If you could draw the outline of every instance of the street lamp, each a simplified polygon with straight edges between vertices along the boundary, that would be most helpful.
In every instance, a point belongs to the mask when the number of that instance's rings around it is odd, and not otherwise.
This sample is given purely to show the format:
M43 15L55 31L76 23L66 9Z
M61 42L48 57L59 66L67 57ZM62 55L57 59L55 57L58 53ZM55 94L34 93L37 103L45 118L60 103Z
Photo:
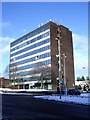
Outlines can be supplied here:
M66 81L66 57L65 53L61 54L63 55L63 58L64 62L63 60L64 70L64 80L65 90L65 94L67 94L67 90Z
M55 56L59 58L58 60L59 66L59 85L60 89L59 87L60 93L60 100L61 98L61 86L62 88L61 83L62 85L61 76L61 54L60 47L61 49L60 44L60 29L58 27L58 33L59 33L57 38L54 39L58 41L58 55Z

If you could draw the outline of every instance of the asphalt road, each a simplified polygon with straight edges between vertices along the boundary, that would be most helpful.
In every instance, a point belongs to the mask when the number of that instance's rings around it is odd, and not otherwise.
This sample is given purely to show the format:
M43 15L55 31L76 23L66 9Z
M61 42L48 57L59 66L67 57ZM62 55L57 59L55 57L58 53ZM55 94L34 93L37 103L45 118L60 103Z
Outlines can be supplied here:
M90 106L83 105L79 105L72 103L66 103L51 101L40 99L33 98L33 96L25 95L2 95L2 117L3 119L1 120L33 120L40 119L44 120L42 119L47 119L51 120L52 119L56 120L57 119L61 120L70 119L68 120L79 119L83 118L86 119L84 120L89 119L89 112L90 108L89 108Z

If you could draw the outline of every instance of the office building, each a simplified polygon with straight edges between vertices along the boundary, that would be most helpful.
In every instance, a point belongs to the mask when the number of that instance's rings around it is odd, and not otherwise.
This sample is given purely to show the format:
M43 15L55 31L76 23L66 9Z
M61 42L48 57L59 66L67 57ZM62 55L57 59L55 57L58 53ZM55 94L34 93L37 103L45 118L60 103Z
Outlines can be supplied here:
M57 90L57 88L59 84L58 79L60 79L63 87L65 82L67 88L71 88L74 87L75 83L74 76L74 66L73 49L72 32L67 28L61 25L57 25L57 24L50 21L46 24L43 25L29 33L21 37L10 44L10 80L12 81L12 85L16 87L17 88L22 89L42 88L46 89ZM59 54L58 52L60 48L60 65L58 60L59 56L57 57L55 57ZM58 46L58 40L56 39L60 39L60 46ZM59 64L60 66L60 78L59 75Z

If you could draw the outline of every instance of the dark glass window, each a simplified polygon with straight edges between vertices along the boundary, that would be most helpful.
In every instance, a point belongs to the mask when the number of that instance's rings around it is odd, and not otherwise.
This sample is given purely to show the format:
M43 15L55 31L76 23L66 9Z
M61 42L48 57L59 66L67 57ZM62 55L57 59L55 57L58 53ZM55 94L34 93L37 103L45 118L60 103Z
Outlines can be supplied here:
M46 50L50 49L50 45L43 47L38 49L31 52L29 52L25 54L19 56L15 58L10 60L10 61L14 61L14 59L17 60L25 57L30 56L37 53L42 52Z
M39 42L30 46L18 51L14 53L10 54L10 57L12 57L16 55L26 51L34 48L38 46L40 46L46 43L50 42L50 39L46 39L46 40Z
M19 65L30 62L35 61L37 56L31 58L29 58L25 60L22 60L22 61L10 64L11 67L15 66L14 65L14 64ZM45 58L51 56L51 53L49 52L38 56L39 59ZM12 61L11 60L11 62L12 62Z
M35 63L33 64L27 65L19 67L18 66L18 70L24 70L30 68L36 67L38 65ZM51 60L45 60L44 62L43 60L43 65L50 64L51 64Z
M29 44L35 42L35 41L47 36L51 33L49 32L45 33L47 35L43 35L45 34L38 36L38 37L31 40L18 46L12 49L11 48L11 52L16 50Z

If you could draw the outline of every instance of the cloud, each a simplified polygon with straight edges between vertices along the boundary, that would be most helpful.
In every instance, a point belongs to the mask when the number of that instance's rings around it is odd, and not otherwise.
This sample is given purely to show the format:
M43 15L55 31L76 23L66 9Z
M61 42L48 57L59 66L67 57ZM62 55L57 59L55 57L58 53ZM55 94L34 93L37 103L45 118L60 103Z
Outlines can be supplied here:
M84 50L88 50L85 48L88 47L88 37L84 36L76 35L78 34L73 34L73 37L74 49L80 50L78 49L82 50L80 49Z
M15 40L14 38L6 37L0 37L0 77L4 76L3 75L3 72L5 68L9 63L8 62L9 57L10 43L11 42Z
M14 38L6 37L0 37L0 53L2 53L2 55L7 52L9 52L10 44L11 42L15 40Z
M2 27L5 28L11 27L13 25L9 22L2 22Z
M0 28L5 29L6 28L13 27L13 25L9 22L0 22Z
M76 77L77 77L86 76L84 77L88 76L88 37L86 36L82 36L75 34L73 34L73 41L74 55L74 61L75 71ZM85 67L85 69L82 68Z

